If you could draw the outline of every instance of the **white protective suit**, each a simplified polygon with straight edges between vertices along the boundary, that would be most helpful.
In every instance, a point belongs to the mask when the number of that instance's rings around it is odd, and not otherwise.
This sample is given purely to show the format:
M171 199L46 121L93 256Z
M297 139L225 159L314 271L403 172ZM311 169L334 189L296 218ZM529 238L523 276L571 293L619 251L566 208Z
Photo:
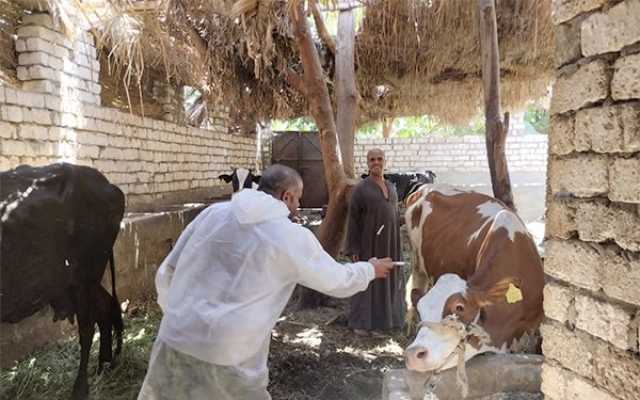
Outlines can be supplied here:
M151 358L149 369L139 399L196 399L261 400L270 398L266 390L268 380L267 361L271 331L289 299L297 283L335 297L347 297L365 289L374 277L374 267L369 263L339 264L325 252L313 234L307 229L288 221L289 210L284 203L265 193L247 189L235 194L230 202L214 204L203 211L182 233L174 248L159 268L156 278L158 301L164 314Z

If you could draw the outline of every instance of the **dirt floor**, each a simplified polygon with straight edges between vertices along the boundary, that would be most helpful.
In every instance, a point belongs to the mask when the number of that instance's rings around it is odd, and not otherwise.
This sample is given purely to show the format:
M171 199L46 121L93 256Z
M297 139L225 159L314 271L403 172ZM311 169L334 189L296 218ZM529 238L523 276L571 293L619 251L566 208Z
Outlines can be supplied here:
M362 337L354 335L346 326L346 301L332 301L331 306L309 311L286 311L274 331L270 357L270 392L274 399L350 399L354 400L379 399L381 395L383 372L391 368L399 368L403 367L402 352L408 341L401 331L388 332L384 337Z
M331 306L309 311L295 311L293 306L288 307L274 330L269 362L270 368L270 392L274 399L353 399L379 399L381 394L382 374L386 369L402 367L402 349L408 341L399 331L380 338L354 336L347 328L345 314L347 302L331 301ZM96 334L90 368L91 400L126 400L135 399L143 380L151 348L161 316L155 305L130 307L125 320L127 325L122 358L112 370L100 375L95 374L98 343ZM79 347L76 339L72 338L62 343L51 346L33 354L12 368L0 370L0 399L68 399L79 361Z

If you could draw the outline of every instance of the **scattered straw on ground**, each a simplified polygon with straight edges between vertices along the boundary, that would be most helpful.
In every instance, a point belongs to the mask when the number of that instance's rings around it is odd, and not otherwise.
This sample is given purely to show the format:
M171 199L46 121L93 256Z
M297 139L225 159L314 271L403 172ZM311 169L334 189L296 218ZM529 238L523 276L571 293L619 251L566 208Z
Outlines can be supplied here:
M353 335L345 325L346 301L335 301L332 306L313 310L294 312L292 306L285 312L274 330L270 356L270 392L274 399L306 400L313 399L375 399L380 397L383 370L402 367L402 349L408 342L399 331L383 338L363 338ZM152 345L155 339L161 315L154 305L139 308L132 316L125 316L126 332L122 355L118 364L111 370L99 375L95 374L98 349L98 335L94 341L89 369L90 373L90 396L92 400L128 400L135 399L144 378ZM76 375L79 359L79 345L74 337L58 345L54 345L33 354L12 368L0 370L0 398L25 400L58 399L68 398Z

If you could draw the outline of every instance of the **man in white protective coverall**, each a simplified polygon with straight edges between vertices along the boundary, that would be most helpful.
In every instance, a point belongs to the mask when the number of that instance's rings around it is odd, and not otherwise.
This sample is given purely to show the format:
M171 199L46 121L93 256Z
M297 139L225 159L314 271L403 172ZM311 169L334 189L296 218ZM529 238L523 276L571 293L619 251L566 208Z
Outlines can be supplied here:
M390 259L372 259L368 262L340 264L324 251L314 235L307 229L290 221L289 216L297 210L303 190L302 180L296 170L280 165L273 165L263 173L258 190L247 189L235 194L230 201L209 206L185 229L171 252L161 265L156 276L158 302L164 314L152 352L149 366L138 400L205 400L267 400L271 398L267 391L268 377L267 361L272 329L288 301L297 283L334 297L348 297L367 288L372 279L386 277L394 266Z

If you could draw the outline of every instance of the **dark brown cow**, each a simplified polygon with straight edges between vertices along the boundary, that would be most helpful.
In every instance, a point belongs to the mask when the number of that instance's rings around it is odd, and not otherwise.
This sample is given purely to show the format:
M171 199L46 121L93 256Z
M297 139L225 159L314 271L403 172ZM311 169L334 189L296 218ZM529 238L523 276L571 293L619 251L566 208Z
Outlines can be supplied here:
M116 356L121 351L123 323L115 288L115 269L112 250L124 212L124 196L119 188L109 183L101 173L92 168L67 164L53 164L38 168L23 166L0 174L0 217L2 221L0 276L1 295L0 314L2 322L16 323L50 304L55 312L54 320L67 319L72 323L77 318L81 350L80 366L72 394L73 399L85 399L88 394L87 368L90 349L96 324L100 331L99 367L113 361L112 348L112 329L116 335ZM109 259L111 266L112 296L100 284ZM60 374L66 371L53 371Z
M505 352L526 333L536 331L543 317L543 267L535 245L519 217L494 198L478 193L459 191L447 185L426 185L408 198L405 218L416 260L409 283L411 308L417 308L422 321L416 338L405 352L407 368L416 371L436 371L456 366L456 351L464 350L465 360L485 351ZM429 278L436 284L425 293Z

